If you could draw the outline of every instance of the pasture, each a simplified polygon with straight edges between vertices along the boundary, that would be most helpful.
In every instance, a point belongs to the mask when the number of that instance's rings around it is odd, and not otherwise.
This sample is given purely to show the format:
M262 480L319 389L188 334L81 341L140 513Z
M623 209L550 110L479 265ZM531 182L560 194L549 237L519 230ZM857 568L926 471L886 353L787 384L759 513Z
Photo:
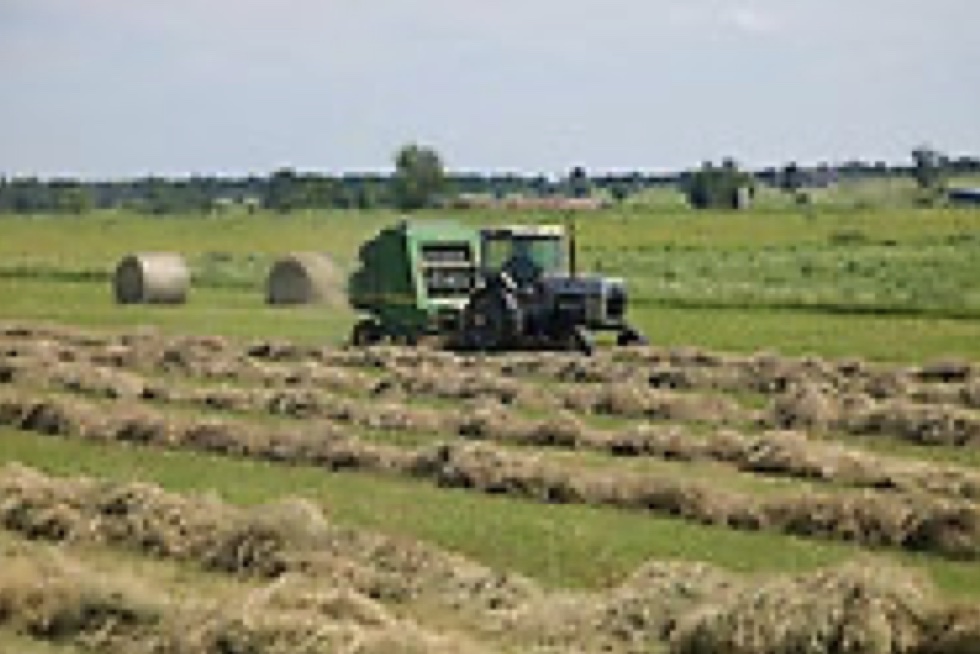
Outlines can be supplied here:
M455 355L426 349L341 347L355 316L348 309L272 308L263 305L264 274L278 253L324 250L350 271L360 242L397 217L382 213L144 217L122 214L0 219L0 551L0 648L22 651L219 652L514 652L796 652L801 641L826 652L846 633L857 654L969 652L980 638L980 212L943 210L759 210L739 215L624 208L576 217L584 267L628 278L635 322L652 339L650 348L603 348L591 359L568 354ZM186 254L195 277L188 305L116 307L110 289L111 268L126 252L168 249ZM477 224L514 221L512 214L486 212L462 217Z

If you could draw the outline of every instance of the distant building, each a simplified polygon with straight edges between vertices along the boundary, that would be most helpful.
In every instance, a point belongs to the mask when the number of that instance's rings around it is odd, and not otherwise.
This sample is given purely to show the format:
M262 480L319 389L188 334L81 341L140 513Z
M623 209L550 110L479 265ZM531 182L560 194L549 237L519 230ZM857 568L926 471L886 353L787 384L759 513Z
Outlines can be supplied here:
M254 213L263 206L261 200L258 196L235 194L216 197L212 200L211 207L212 212L217 213L226 213L232 211L243 209L249 213Z
M967 206L980 206L980 188L967 188L963 189L950 189L947 195L949 202L954 205Z
M590 211L597 211L607 206L606 202L597 198L576 198L561 196L538 197L524 196L507 196L499 198L494 196L475 194L464 194L456 198L454 204L461 208L483 208L507 210L517 210Z

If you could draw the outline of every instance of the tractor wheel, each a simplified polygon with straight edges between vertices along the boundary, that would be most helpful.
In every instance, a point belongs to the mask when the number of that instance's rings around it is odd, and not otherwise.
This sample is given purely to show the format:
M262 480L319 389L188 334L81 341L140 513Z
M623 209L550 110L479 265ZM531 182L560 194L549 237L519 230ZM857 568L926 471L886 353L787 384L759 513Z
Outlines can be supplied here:
M360 321L354 326L351 337L351 343L355 346L362 347L376 345L381 342L384 336L383 331L378 323L373 320L366 319Z
M462 318L462 341L467 347L480 350L496 350L515 346L520 334L522 318L519 306L514 295L502 287L487 287L474 294L464 310Z
M580 326L576 326L567 334L566 345L568 350L579 352L587 356L591 356L594 352L595 347L594 340L588 330Z
M617 334L617 345L622 347L633 346L639 346L648 345L648 339L633 327L627 326Z

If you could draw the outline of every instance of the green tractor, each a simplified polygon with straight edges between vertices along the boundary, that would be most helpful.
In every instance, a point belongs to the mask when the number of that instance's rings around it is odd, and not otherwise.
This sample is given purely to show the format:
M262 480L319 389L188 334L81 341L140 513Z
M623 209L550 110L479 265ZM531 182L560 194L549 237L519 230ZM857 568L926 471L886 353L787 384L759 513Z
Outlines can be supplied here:
M360 268L350 277L349 292L353 307L369 315L355 326L351 342L360 346L387 340L414 343L429 335L439 337L451 347L467 350L570 349L591 353L594 331L615 331L619 345L644 344L645 338L626 322L627 292L622 279L576 273L574 238L568 239L563 226L547 225L494 227L478 230L450 222L404 222L384 230L360 249Z

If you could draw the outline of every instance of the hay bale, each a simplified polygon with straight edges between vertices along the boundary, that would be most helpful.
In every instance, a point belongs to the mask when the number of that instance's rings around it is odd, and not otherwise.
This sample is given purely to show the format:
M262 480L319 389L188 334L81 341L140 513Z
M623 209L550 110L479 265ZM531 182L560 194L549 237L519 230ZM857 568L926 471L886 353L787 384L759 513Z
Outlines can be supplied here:
M114 290L116 302L120 304L182 304L186 302L191 279L190 270L181 254L162 252L134 253L123 258L117 266L114 275Z
M269 272L266 287L266 300L269 305L326 304L332 306L341 306L344 301L342 277L338 268L331 258L326 254L313 252L291 253L275 262Z

